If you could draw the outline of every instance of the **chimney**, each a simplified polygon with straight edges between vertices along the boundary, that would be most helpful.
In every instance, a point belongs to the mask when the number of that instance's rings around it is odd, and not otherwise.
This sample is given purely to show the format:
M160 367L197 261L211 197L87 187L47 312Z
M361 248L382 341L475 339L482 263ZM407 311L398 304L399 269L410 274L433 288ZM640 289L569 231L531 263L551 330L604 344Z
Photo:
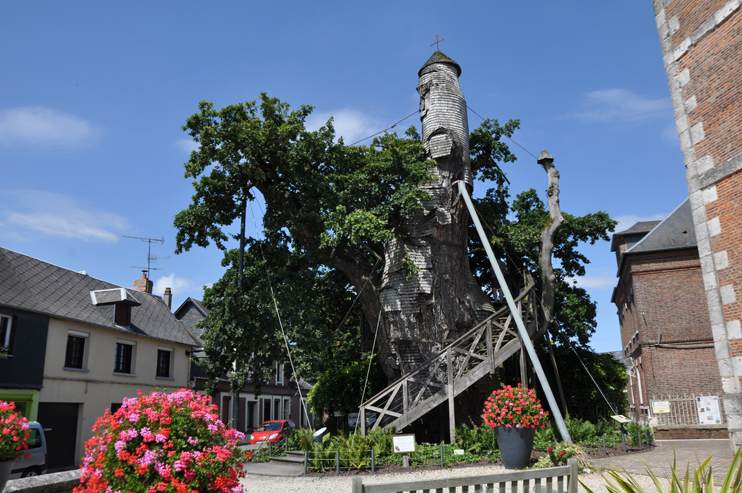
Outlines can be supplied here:
M172 295L171 288L167 287L164 292L164 300L169 310L171 310L172 299Z
M142 271L142 278L134 281L133 290L138 291L145 292L152 295L153 282L147 278L147 270Z

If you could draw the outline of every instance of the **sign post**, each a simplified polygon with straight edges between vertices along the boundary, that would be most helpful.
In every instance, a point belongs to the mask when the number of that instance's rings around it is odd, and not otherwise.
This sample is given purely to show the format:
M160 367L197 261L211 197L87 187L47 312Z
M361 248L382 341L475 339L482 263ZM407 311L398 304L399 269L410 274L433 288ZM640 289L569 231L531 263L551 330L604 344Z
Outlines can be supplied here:
M393 443L393 453L402 455L402 466L405 468L409 467L409 453L415 452L415 434L404 434L402 435L396 435L392 437Z

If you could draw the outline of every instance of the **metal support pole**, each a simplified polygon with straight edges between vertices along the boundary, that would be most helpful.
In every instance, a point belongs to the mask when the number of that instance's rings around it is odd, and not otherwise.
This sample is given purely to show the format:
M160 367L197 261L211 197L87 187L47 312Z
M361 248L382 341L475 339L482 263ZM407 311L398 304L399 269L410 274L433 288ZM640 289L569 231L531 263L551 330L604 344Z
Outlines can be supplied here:
M449 422L449 435L451 444L455 444L455 427L454 388L453 367L452 350L449 348L446 355L447 361L447 394L448 400Z
M606 441L606 436L607 435L603 434L603 444L604 456L607 456Z
M308 466L308 451L304 451L304 474L306 477Z
M637 432L639 447L640 451L643 450L642 444L641 431L639 431Z
M339 455L339 451L336 451L336 459L335 457L336 465L336 474L339 475L339 462L340 464Z
M621 424L621 432L623 448L624 453L627 453L626 442L626 437L623 424Z
M492 250L490 243L483 229L473 205L464 181L459 180L458 184L459 192L464 199L493 269L507 302L517 327L523 343L531 360L556 421L563 440L568 443L573 443L544 372L522 319Z
M650 442L648 431L648 430L645 429L644 431L645 435L645 442L648 448L649 448Z
M375 454L374 449L372 449L370 450L371 458L371 465L372 473L376 472L375 471Z
M444 445L442 442L440 445L440 464L442 468L445 467L444 456Z

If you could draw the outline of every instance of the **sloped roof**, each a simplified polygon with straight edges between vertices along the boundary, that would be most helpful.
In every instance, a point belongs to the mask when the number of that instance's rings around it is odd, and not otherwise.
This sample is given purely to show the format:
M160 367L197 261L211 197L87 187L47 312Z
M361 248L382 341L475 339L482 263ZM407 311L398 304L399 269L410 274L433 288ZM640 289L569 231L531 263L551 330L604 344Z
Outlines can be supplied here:
M430 65L437 63L444 63L452 65L456 68L457 72L457 76L461 76L461 68L458 63L453 60L444 54L440 51L436 51L421 68L418 73L418 76L421 76L424 69Z
M686 198L668 217L661 221L637 243L625 252L625 254L666 250L673 249L697 247L697 243L689 198Z
M159 297L119 286L0 247L0 305L45 314L56 318L67 319L123 332L195 346L195 341L190 337L182 324L173 316L165 303ZM131 312L131 325L127 327L117 326L111 318L110 311L103 306L96 306L93 301L99 293L110 304L105 290L119 297L124 297L130 305L138 302L140 306L133 306Z
M205 318L208 315L209 311L206 307L204 307L201 301L193 298L189 297L173 312L177 318L181 311L185 309L188 304L193 304L202 314Z
M626 230L620 232L614 233L611 246L611 251L617 251L618 247L618 239L622 237L636 234L647 233L657 226L661 221L659 220L654 220L650 221L641 221L636 223L632 226Z

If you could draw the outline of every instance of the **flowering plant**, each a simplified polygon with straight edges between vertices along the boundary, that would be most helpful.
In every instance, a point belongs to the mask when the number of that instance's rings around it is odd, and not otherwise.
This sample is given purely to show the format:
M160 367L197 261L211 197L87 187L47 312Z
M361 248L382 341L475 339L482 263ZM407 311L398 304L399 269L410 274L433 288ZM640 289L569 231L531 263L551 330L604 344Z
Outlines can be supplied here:
M244 453L237 445L245 435L236 430L226 428L216 415L217 407L209 402L209 397L196 394L185 388L169 394L156 392L144 397L140 390L138 398L124 399L122 407L112 414L107 411L93 426L94 436L86 442L86 454L82 465L81 485L74 489L75 493L100 492L112 493L137 492L141 493L202 491L233 492L242 493L238 478L243 476L242 467Z
M517 387L506 386L501 389L493 391L492 395L485 401L484 416L484 423L491 428L499 427L534 428L544 428L547 423L548 413L543 410L539 401L535 395L533 389L523 388L519 383Z
M27 442L30 436L28 421L25 417L14 411L16 405L12 402L5 402L0 399L0 461L14 460L20 456L20 451L28 448Z

